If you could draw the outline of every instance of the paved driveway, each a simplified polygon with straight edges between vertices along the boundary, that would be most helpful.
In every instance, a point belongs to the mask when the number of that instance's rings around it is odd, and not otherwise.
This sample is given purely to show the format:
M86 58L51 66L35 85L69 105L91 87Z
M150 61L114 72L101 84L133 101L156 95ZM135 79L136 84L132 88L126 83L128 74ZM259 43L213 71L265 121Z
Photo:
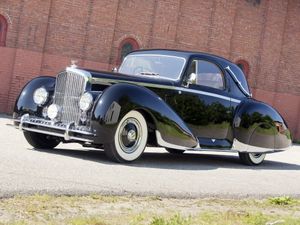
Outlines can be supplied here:
M18 194L44 193L59 194L76 194L101 193L151 195L186 197L210 197L214 196L229 197L260 197L286 195L300 197L300 146L294 146L290 151L268 155L264 164L258 167L249 167L241 165L236 154L195 153L191 152L180 156L172 155L160 148L147 148L145 153L139 161L126 165L112 163L107 160L103 151L88 150L76 144L70 144L60 145L54 150L39 151L32 148L25 140L21 132L5 125L10 122L3 114L0 118L0 197Z

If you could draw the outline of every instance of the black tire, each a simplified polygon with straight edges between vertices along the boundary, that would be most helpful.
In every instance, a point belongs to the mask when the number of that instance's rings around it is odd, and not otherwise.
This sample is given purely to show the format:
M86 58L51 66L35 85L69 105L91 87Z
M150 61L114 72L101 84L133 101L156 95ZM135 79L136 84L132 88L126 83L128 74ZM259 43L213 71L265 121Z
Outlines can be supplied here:
M52 136L47 135L33 132L27 131L23 131L24 135L28 143L35 148L40 149L52 149L56 147L60 142L59 140Z
M239 155L239 157L242 163L249 166L256 166L262 164L265 158L266 154L262 153L244 153L240 152Z
M109 143L104 144L105 153L110 160L117 162L131 162L138 159L142 154L147 144L148 134L148 130L146 121L142 114L138 111L132 110L124 116L118 125L112 141Z
M170 148L166 148L166 152L167 151L172 154L178 154L179 155L184 153L186 151L184 150L179 150Z

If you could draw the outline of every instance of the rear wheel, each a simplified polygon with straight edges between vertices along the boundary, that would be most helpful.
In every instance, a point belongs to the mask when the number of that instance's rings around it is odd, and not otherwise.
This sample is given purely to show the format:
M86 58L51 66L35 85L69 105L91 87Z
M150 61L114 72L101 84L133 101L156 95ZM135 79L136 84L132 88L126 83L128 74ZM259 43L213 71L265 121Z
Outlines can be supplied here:
M242 162L244 164L252 166L255 165L260 165L264 161L266 154L264 153L244 153L240 152L239 155L240 159Z
M182 150L179 150L170 148L166 148L167 151L172 154L182 154L186 151Z
M28 131L24 131L24 134L25 138L29 144L35 148L40 149L52 149L56 147L60 142L59 140L52 136L47 135L33 132Z
M118 162L131 162L139 158L142 154L146 146L148 137L148 130L146 121L141 113L137 111L133 110L126 114L119 123L118 125L112 142L104 145L105 152L108 157L112 160Z

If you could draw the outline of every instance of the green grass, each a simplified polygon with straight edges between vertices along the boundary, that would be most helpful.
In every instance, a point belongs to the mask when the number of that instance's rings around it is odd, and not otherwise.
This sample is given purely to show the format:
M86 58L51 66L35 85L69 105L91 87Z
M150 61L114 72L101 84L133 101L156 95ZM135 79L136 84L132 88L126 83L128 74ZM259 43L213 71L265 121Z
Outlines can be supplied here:
M62 224L75 225L121 225L125 224L134 225L276 225L300 225L300 201L287 196L282 196L265 199L221 199L217 198L197 199L171 199L154 196L145 197L125 196L104 196L95 194L87 196L55 196L47 195L17 196L12 198L0 199L0 225Z
M269 198L269 202L272 204L277 205L288 205L295 204L297 201L288 196L280 196L282 197L277 197Z

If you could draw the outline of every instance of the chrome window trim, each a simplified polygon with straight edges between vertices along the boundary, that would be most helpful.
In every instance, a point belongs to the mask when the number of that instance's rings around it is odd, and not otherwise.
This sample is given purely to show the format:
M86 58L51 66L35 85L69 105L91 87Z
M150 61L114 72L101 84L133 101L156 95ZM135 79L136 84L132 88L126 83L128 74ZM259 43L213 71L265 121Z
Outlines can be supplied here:
M240 81L238 79L234 73L231 69L230 66L228 66L224 68L226 69L224 70L227 70L234 80L238 85L242 92L248 97L252 97L252 94L250 93L246 90L245 89L242 85Z

